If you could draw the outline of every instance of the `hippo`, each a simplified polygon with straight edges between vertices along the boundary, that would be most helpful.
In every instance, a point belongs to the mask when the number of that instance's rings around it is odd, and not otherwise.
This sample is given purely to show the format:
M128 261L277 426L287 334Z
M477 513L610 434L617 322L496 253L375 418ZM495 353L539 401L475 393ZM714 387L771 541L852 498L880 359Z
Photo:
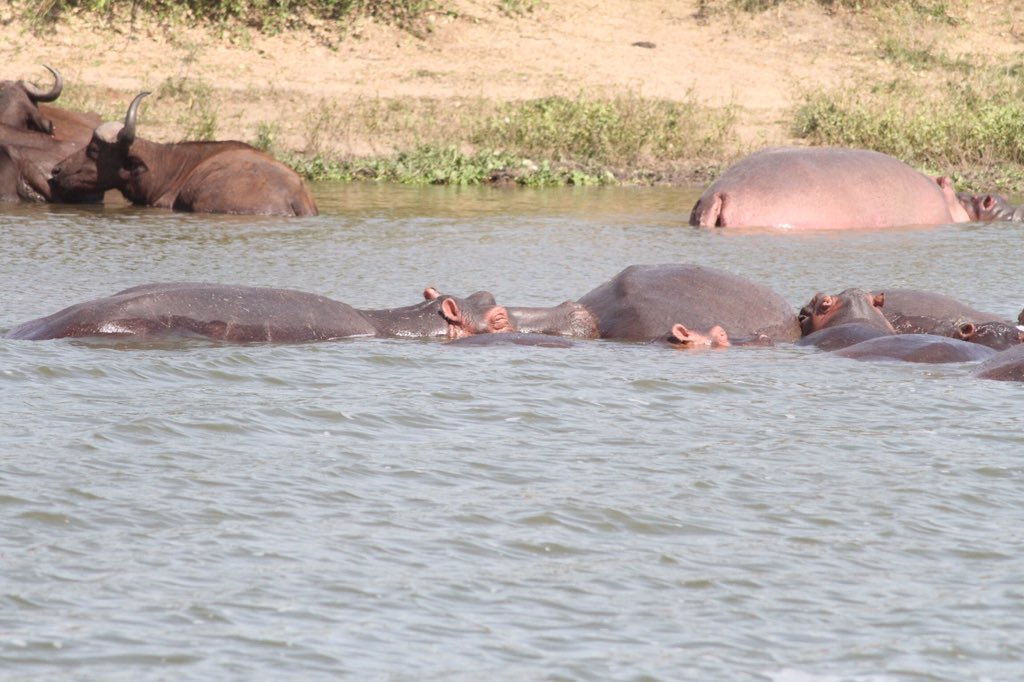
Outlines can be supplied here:
M204 338L235 343L265 342L284 343L320 341L357 337L445 336L453 338L479 333L511 331L507 313L484 291L463 300L437 294L436 290L428 289L423 303L384 311L360 311L347 304L311 293L293 290L206 283L183 282L148 284L129 288L107 297L76 304L48 316L21 324L10 331L5 338L35 340L88 337L131 339Z
M1006 197L996 194L986 194L962 192L955 194L972 222L1024 222L1024 205L1016 206L1012 205Z
M630 341L650 341L663 338L677 323L691 329L709 330L718 325L732 338L754 338L762 336L778 342L794 341L800 337L800 330L794 310L781 296L769 288L736 275L712 268L691 264L662 264L658 265L631 265L577 300L597 318L600 338Z
M881 311L885 303L885 294L873 294L862 289L850 288L837 295L827 295L819 292L800 310L799 321L803 336L797 345L811 345L827 351L835 350L878 337L896 334L894 328Z
M497 333L515 331L505 308L497 305L492 294L488 292L477 292L464 299L457 299L451 296L443 296L432 286L423 291L424 302L406 307L374 310L364 309L357 310L375 327L375 337L445 337L455 339L481 333Z
M800 311L800 329L804 336L798 345L812 345L827 350L833 350L879 336L887 336L897 333L881 311L886 302L886 294L873 294L862 289L848 289L837 295L817 293Z
M492 346L527 346L551 348L572 348L578 345L577 341L562 335L555 335L532 332L510 332L497 334L478 334L460 337L447 342L443 345L450 346L469 346L473 347Z
M994 349L981 345L958 339L928 334L911 333L876 337L834 351L835 355L860 360L897 360L918 363L944 363L971 362L983 360L997 353Z
M998 352L983 362L982 362L973 375L979 378L1006 381L1024 381L1024 344Z
M898 334L915 333L934 334L968 341L1000 350L1022 343L1022 333L1017 327L1004 318L996 314L977 310L949 296L915 289L891 289L885 288L885 304L882 312ZM883 291L876 287L875 292Z
M508 306L507 311L519 332L590 339L599 337L598 321L594 314L581 304L571 301L566 301L555 307L526 307Z
M872 150L825 147L779 147L762 150L742 159L730 167L706 189L693 208L689 220L690 225L706 227L770 227L790 229L844 229L946 224L969 221L969 216L957 198L948 177L932 178L921 173L896 158Z

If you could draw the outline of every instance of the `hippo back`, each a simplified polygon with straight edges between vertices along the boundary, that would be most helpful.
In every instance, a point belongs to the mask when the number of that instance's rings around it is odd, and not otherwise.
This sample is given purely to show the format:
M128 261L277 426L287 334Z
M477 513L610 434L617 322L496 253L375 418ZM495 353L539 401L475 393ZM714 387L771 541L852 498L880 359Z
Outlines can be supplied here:
M975 377L1005 381L1024 381L1024 344L997 353L979 365L975 373Z
M776 341L794 341L801 336L795 312L786 300L768 287L720 270L691 264L665 264L660 265L632 265L578 300L597 317L601 337L626 340L651 340L662 337L677 323L693 329L709 329L716 325L722 326L731 338L764 336Z
M950 363L979 361L990 357L997 353L992 349L962 340L927 334L898 334L879 337L861 342L833 352L843 357L860 360L892 360L919 363Z
M885 304L882 311L898 333L930 333L944 321L962 320L976 324L1006 320L996 314L979 311L951 297L924 290L876 288L873 292L885 292Z
M767 227L827 229L870 228L911 225L936 225L954 222L953 203L959 213L963 211L953 192L894 157L864 149L783 147L763 150L744 158L726 170L701 196L691 213L690 224L711 227Z
M375 335L374 326L350 305L301 291L204 283L160 283L133 287L110 296L73 305L49 316L27 322L11 330L6 338L36 340L75 337L93 337L155 339L185 337L200 337L237 343L254 342L300 342Z

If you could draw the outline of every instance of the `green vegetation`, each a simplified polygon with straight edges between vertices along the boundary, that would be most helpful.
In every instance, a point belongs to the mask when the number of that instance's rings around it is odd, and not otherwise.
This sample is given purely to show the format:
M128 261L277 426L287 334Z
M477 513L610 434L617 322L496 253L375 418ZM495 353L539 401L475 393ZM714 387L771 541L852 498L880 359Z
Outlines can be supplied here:
M949 68L954 62L945 56L917 52L913 62L918 63L922 54L927 54L927 62L941 65L941 69L930 70L927 81L900 79L833 90L815 90L805 93L795 113L793 133L813 144L865 147L888 153L930 172L952 175L958 186L970 187L993 182L1001 189L1019 189L1024 179L1024 61L997 66L963 64L963 68ZM979 168L986 177L978 178Z
M874 12L894 12L932 18L951 23L956 23L950 11L950 3L946 0L815 0L817 4L831 11ZM750 13L760 12L786 4L795 4L805 0L699 0L699 13L705 15L718 12L739 11Z
M20 0L23 16L36 23L58 20L65 13L78 11L111 17L120 12L128 11L157 17L163 20L179 21L187 23L238 24L266 32L308 27L311 20L335 22L343 34L347 23L358 17L366 17L400 26L414 33L427 30L425 19L428 12L440 10L437 0L132 0L131 4L116 0ZM512 3L521 6L526 0Z
M626 94L581 93L514 102L467 98L362 98L304 103L286 120L260 122L252 132L252 143L280 157L312 180L368 179L408 183L472 184L493 182L538 185L702 180L752 149L745 148L738 130L748 123L740 106L710 107L693 91L671 101ZM808 144L865 147L891 154L929 173L951 175L959 188L1024 192L1024 61L1017 55L1007 64L945 51L958 25L948 0L813 0L830 10L858 16L883 68L836 88L812 88L796 95L797 105L785 125L791 137ZM15 0L18 11L39 21L55 21L70 11L111 17L131 11L164 22L205 23L232 37L243 31L310 30L344 36L356 20L367 18L397 25L419 37L429 32L431 14L457 16L445 0L132 0ZM163 105L148 118L153 125L163 123L191 139L214 139L225 95L187 73L206 45L201 39L191 38L177 76L151 86ZM100 111L108 121L121 118L127 100L124 93L78 91L72 85L61 98L68 107ZM541 20L550 0L488 0L508 21ZM700 13L759 11L807 0L700 0ZM448 74L439 66L433 71L416 70L411 77L443 82ZM248 98L275 96L270 88L245 93ZM280 146L281 139L291 139L292 148ZM772 22L771 15L749 21ZM999 27L985 26L997 36Z
M666 163L709 159L719 152L735 123L735 108L715 109L698 104L692 93L682 102L623 96L611 98L590 97L582 93L573 98L554 97L518 102L497 102L481 100L382 99L357 101L344 110L322 100L306 119L306 158L282 154L292 165L312 179L371 179L415 183L477 184L484 182L512 182L530 186L560 184L601 184L657 177ZM390 140L393 151L364 158L344 157L335 146L350 137ZM258 132L257 146L271 146L274 132L264 124Z
M217 114L212 104L212 88L205 82L182 78L168 78L156 89L155 96L166 97L176 101L182 105L177 122L184 132L184 139L209 141L216 139Z

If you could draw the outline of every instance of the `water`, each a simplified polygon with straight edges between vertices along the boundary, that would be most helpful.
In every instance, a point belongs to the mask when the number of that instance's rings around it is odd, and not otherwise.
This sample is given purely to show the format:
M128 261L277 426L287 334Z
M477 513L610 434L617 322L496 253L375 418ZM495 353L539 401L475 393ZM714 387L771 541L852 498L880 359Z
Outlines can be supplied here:
M973 379L970 366L861 363L794 346L686 353L640 345L594 342L574 348L456 348L432 342L368 340L286 346L177 345L130 347L65 341L0 341L0 678L15 680L327 680L751 680L777 682L1018 680L1024 667L1024 393L1018 384ZM1014 319L1024 302L1019 284L1021 224L837 234L725 233L684 226L695 193L680 189L470 190L353 185L316 187L322 216L297 220L180 215L128 208L3 207L0 329L146 281L195 280L299 288L368 308L413 303L427 284L458 295L486 288L508 305L547 305L578 297L632 263L693 262L729 270L773 287L799 308L817 291L836 292L850 286L926 288Z

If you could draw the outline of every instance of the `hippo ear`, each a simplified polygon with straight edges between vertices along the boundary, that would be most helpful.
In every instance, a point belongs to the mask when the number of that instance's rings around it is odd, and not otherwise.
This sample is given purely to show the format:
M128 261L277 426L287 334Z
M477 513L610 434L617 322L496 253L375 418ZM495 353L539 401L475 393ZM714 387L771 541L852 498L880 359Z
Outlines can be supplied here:
M428 286L423 290L423 296L425 300L435 300L441 296L440 292L434 287Z
M462 312L454 299L449 297L444 299L441 305L441 313L448 323L454 325L462 324L463 318Z
M819 294L815 296L818 299L816 308L819 313L829 310L835 303L835 296Z
M993 210L996 205L996 200L991 194L985 194L981 199L980 203L983 210L988 211Z
M885 296L884 292L877 294L873 296L872 300L872 304L874 307L881 308L884 306Z
M679 323L673 325L670 334L670 342L681 344L687 344L692 342L690 331L683 325Z
M977 329L976 325L968 321L960 322L955 326L957 338L964 340L971 340L977 333Z

